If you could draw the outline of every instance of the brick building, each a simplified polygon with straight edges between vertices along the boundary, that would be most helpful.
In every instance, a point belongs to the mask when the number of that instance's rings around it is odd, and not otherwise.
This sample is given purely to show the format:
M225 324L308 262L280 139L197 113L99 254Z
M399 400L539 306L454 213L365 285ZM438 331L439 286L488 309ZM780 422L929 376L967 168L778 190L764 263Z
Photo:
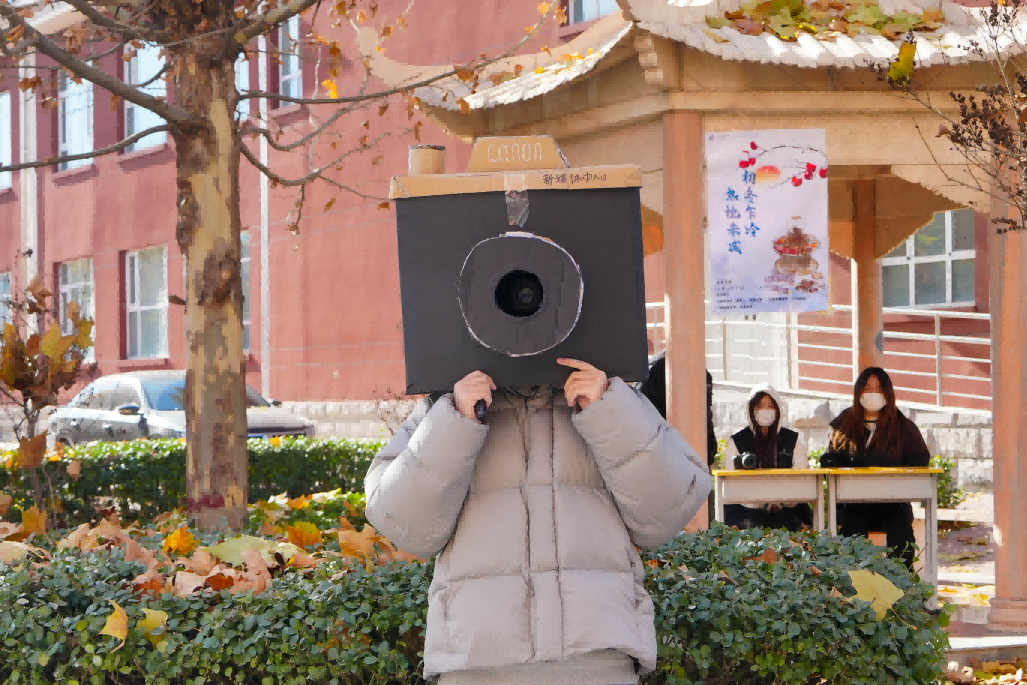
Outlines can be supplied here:
M244 248L245 323L250 385L280 400L369 400L403 390L402 334L393 210L378 209L390 176L404 172L411 134L397 134L412 124L398 99L387 112L346 115L333 130L346 145L369 132L373 141L386 134L371 150L346 160L340 179L366 197L317 184L310 190L296 236L287 229L294 219L296 190L273 187L243 160L241 181ZM184 263L175 238L175 160L172 139L156 133L117 153L84 161L0 174L0 294L22 286L38 271L64 304L74 298L95 318L95 354L102 373L151 368L184 368L185 338L182 308L168 304L168 295L182 294ZM41 109L39 95L21 92L15 78L0 83L0 160L17 162L104 148L159 121L149 112L113 100L103 89L62 79L48 85L59 106ZM986 219L964 210L942 214L882 262L886 307L988 312L987 269L974 267L984 255ZM396 61L438 64L460 63L483 52L494 54L516 43L538 16L533 3L474 2L415 3L404 28L386 46ZM280 65L256 53L239 65L239 89L254 87L291 95L310 94L327 75L316 71L309 16L292 21L268 40L287 51L300 35L300 58L285 57ZM801 331L802 326L847 325L843 313L831 319L805 315L795 322L792 387L841 392L851 380L851 352L831 349L830 333ZM548 26L523 48L526 53L567 42L607 13L619 11L616 0L571 0L569 27ZM161 67L158 50L145 48L128 62L115 53L100 60L100 67L134 84L148 81ZM774 345L771 331L728 334L727 342L743 352L728 353L727 366L747 380L759 381L760 355L745 354L745 344ZM348 49L339 91L355 87L364 74L349 25L332 28L322 16L317 29ZM270 102L269 120L286 130L286 138L308 129L311 116L324 116L324 109ZM462 171L470 147L425 121L421 142L447 145L450 171ZM664 275L674 262L660 253L647 259L647 298L653 303L663 299ZM832 302L849 303L848 259L834 255L831 261ZM975 406L987 404L958 395L989 395L988 384L955 378L945 401ZM69 8L56 5L34 19L47 32L59 32L76 21ZM935 322L920 316L887 315L888 330L935 333ZM943 334L988 336L987 321L945 319ZM986 362L947 363L944 373L987 379ZM270 152L270 163L283 174L299 174L303 156ZM908 378L902 385L932 392L927 375ZM898 343L887 351L917 350L934 342L923 340ZM406 3L382 2L380 18L393 17ZM240 107L240 116L257 116L256 100ZM159 79L147 89L174 99ZM647 169L644 144L635 162ZM965 355L988 357L977 345ZM15 257L30 247L31 257ZM838 334L841 347L849 334Z

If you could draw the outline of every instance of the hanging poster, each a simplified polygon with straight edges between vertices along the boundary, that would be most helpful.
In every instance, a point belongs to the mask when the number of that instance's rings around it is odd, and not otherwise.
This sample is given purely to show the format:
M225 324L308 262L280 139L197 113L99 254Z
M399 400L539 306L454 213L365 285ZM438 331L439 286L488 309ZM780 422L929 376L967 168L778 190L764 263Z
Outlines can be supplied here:
M825 130L821 129L725 131L707 135L705 149L707 169L707 205L713 277L712 309L714 314L730 314L823 312L829 309L827 281L828 259L828 177Z

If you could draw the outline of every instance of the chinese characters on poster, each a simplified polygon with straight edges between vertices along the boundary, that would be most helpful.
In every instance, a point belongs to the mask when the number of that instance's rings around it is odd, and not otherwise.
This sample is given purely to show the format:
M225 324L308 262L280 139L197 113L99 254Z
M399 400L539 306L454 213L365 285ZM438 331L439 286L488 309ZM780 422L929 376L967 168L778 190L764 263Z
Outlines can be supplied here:
M715 314L790 312L820 312L829 310L827 282L828 256L828 175L825 131L821 129L739 131L708 134L706 138L707 200L713 279L712 307Z

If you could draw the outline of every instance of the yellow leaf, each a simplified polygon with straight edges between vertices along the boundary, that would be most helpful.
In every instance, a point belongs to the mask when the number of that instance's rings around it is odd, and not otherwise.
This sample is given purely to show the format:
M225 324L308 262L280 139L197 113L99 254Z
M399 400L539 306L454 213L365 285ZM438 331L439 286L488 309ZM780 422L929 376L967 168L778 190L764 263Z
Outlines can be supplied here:
M286 528L288 532L288 541L301 548L322 544L322 536L320 531L312 522L300 522L293 526L287 525Z
M113 651L117 651L124 643L127 636L128 628L128 620L127 615L123 609L113 600L108 600L114 605L115 609L113 613L109 616L104 627L99 634L114 637L122 642Z
M336 198L331 198L326 204L324 208L324 212L328 212L336 202Z
M731 41L727 38L720 35L709 29L704 29L705 35L717 43L726 43Z
M309 496L303 496L293 499L289 499L288 502L289 507L294 510L301 509L309 506L311 500Z
M535 71L536 74L541 74L545 72L545 68L543 67L538 67Z
M281 437L277 436L270 438L270 444L274 447L279 447L281 443Z
M53 324L47 331L42 338L40 344L41 350L44 355L53 360L62 358L76 338L71 336L64 336L59 325Z
M155 646L160 642L166 638L167 630L166 626L168 617L167 612L142 608L145 618L139 622L139 626L145 630L144 635Z
M883 619L889 609L892 608L893 604L904 596L904 592L898 588L885 577L870 571L863 570L847 571L857 594L852 598L870 602L875 611L878 620Z
M245 35L241 30L235 34L235 39L237 43L241 44L245 44L247 40Z
M75 342L79 348L84 350L92 345L91 335L94 322L90 320L83 320L78 323L77 338Z
M19 442L19 447L16 458L20 468L34 468L40 465L44 458L46 451L46 437L47 433L45 430L41 435L28 439L22 438Z
M915 68L914 63L916 52L916 47L915 43L905 42L900 43L898 58L889 68L888 76L891 81L901 84L907 83L911 80Z
M29 533L35 533L39 535L45 534L46 530L46 511L40 511L34 504L32 507L22 513L22 532Z
M333 80L328 79L323 81L321 85L327 90L329 98L335 99L339 97L338 88L336 84Z
M381 37L384 38L390 37L392 34L392 30L393 30L391 26L388 26L384 27L381 33Z
M172 533L165 539L162 547L165 553L174 552L180 555L188 556L197 547L198 543L186 527L181 527Z
M537 9L540 15L544 16L548 13L550 8L550 4L544 2L537 5Z

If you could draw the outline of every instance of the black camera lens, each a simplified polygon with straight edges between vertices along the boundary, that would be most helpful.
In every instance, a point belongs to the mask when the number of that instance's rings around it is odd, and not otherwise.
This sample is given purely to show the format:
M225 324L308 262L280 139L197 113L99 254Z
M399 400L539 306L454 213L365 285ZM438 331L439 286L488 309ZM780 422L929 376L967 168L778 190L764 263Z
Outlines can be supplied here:
M534 274L521 270L512 270L501 278L495 289L495 299L496 305L501 311L510 316L520 318L528 317L538 312L542 305L544 292L539 278Z

